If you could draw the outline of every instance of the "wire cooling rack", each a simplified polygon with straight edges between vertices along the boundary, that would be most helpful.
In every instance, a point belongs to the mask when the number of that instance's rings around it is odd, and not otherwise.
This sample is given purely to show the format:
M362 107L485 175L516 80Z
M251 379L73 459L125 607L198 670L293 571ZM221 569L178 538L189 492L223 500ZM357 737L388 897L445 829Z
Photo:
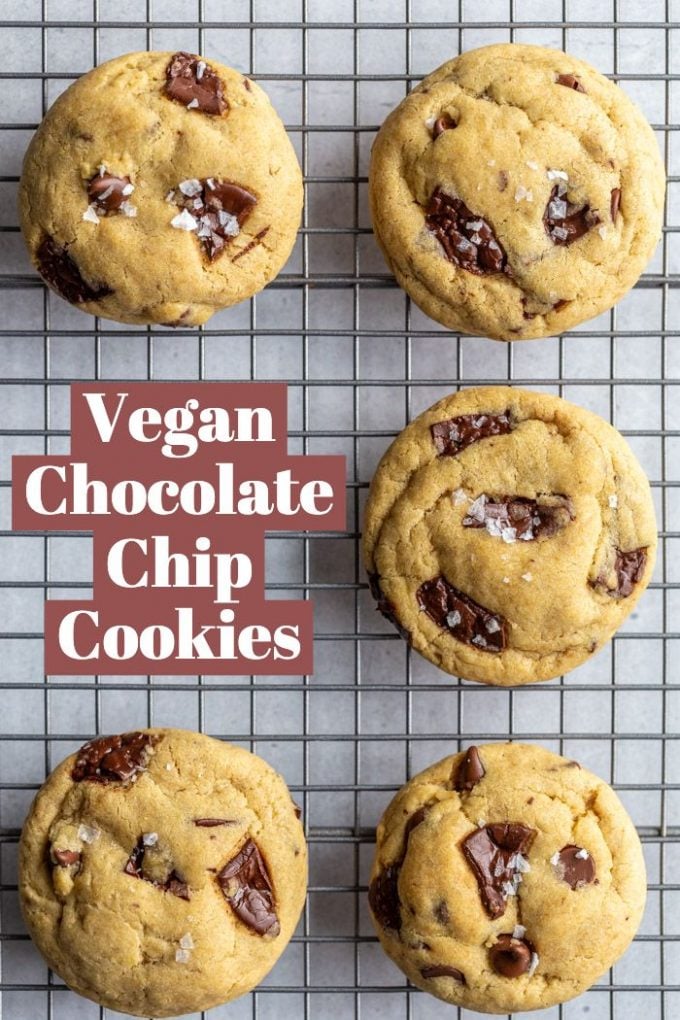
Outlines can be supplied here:
M312 855L309 904L294 941L257 993L209 1015L234 1020L452 1018L458 1012L410 988L378 947L366 913L365 892L376 820L395 789L416 770L472 741L527 738L579 759L614 784L636 822L644 844L650 883L645 923L627 955L594 989L571 1004L538 1014L545 1017L631 1020L680 1017L680 755L675 733L680 715L677 656L680 642L680 351L678 106L680 102L677 0L178 0L0 0L0 302L0 655L3 667L0 683L0 1007L6 1020L87 1020L115 1015L71 994L44 966L25 934L16 899L17 836L31 798L48 769L95 732L112 732L148 724L192 726L252 747L282 771L303 805ZM42 612L44 597L82 597L91 584L91 542L87 534L15 535L10 530L10 454L68 450L68 383L89 379L283 379L290 384L291 451L342 453L348 458L348 533L273 535L266 541L269 597L309 597L315 602L316 668L314 676L295 678L43 677ZM611 419L627 436L652 480L662 539L656 576L638 609L609 647L566 678L513 692L454 681L411 653L373 609L356 547L366 487L382 450L410 417L454 387L506 380L564 395ZM387 273L371 235L366 203L367 158L376 127L415 80L460 50L511 39L566 48L610 73L641 105L656 129L670 172L664 241L643 280L618 307L567 336L512 346L448 334L415 310ZM216 316L200 331L134 329L88 318L45 291L27 261L17 227L15 197L22 153L45 109L78 74L117 53L144 48L197 50L239 68L263 83L290 130L306 176L306 212L299 242L284 274L255 300Z

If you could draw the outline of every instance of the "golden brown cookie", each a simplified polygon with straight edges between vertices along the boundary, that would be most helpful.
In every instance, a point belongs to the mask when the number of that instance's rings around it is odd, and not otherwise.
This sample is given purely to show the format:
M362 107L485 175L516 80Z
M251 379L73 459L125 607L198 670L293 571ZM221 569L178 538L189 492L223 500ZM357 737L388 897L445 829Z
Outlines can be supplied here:
M238 997L256 986L273 966L292 936L305 900L307 869L306 846L298 811L283 780L264 760L237 747L191 731L156 729L94 739L59 765L38 792L21 836L19 885L23 912L29 931L50 966L73 990L111 1009L152 1018L197 1012Z
M651 257L661 233L665 187L664 168L652 129L622 89L584 62L559 51L531 45L497 44L465 53L428 75L387 118L374 143L370 167L369 192L375 235L398 282L426 314L454 330L506 340L540 337L564 331L610 308L634 285Z
M534 745L496 744L483 746L449 757L418 774L397 793L378 826L376 851L369 890L371 912L382 946L413 984L450 1003L489 1014L549 1008L584 992L617 960L630 943L641 920L646 894L645 865L637 833L621 802L606 783L575 763Z
M418 651L448 673L501 686L550 679L582 663L608 640L628 616L651 578L657 541L655 518L649 483L624 438L602 418L555 396L507 387L466 389L440 401L413 421L386 450L371 484L364 522L364 559L378 607Z
M68 88L50 109L28 148L20 188L21 227L33 262L43 278L63 298L87 312L122 322L193 326L204 322L216 311L254 295L276 276L291 253L300 221L303 193L301 172L290 141L266 94L254 82L228 67L187 53L142 52L124 55L95 68Z

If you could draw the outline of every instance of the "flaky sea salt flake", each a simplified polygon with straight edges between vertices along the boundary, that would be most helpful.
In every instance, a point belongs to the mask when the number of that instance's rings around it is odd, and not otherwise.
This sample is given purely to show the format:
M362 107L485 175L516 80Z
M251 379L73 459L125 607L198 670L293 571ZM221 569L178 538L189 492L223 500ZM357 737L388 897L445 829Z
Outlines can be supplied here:
M144 846L155 846L158 842L158 834L155 832L148 832L142 834L142 841Z
M189 950L195 948L195 944L192 937L190 933L186 933L179 939L179 944L181 948Z
M557 867L560 863L560 857L559 852L557 852L551 857L550 862L553 867Z
M460 612L455 610L446 615L446 623L448 627L453 628L457 626L461 623L462 618Z
M575 854L575 858L580 859L586 860L589 858L589 854L587 850L581 847Z
M523 939L526 933L526 927L519 924L514 927L512 934L513 939Z
M207 66L204 60L198 60L196 67L196 80L199 81L201 80L203 76Z
M132 194L135 190L135 186L130 182L125 185L121 191L121 194L126 197Z
M190 958L190 951L184 948L176 949L175 956L175 961L178 963L185 964L189 962Z
M458 506L467 501L467 497L465 492L462 488L458 488L452 492L452 500L454 505Z
M85 824L80 824L77 833L78 839L88 844L93 844L99 836L99 830Z
M193 197L201 193L202 187L201 183L198 179L194 178L192 179L187 179L180 182L178 186L180 191L187 197Z
M533 578L531 572L527 572L521 575L521 576L523 580L527 582L531 582Z
M85 211L82 215L82 219L87 222L90 222L95 224L99 224L100 220L93 205L89 205Z
M533 976L539 964L539 957L537 953L533 951L531 958L530 966L527 972L529 977Z
M121 203L120 210L125 216L129 218L133 218L137 216L138 211L136 206L134 206L130 201L126 201Z
M533 161L527 161L526 163L527 167L533 170L537 170L539 169L539 165L537 162Z
M529 202L533 202L533 194L531 190L520 184L517 188L515 192L515 201L519 203L523 200Z
M197 229L198 223L196 219L185 209L181 209L183 210L171 220L171 225L173 228L180 229L187 231L192 231Z
M198 108L199 104L198 98L194 98L187 104L186 108L189 110L193 109Z
M568 181L568 175L565 171L554 169L548 169L546 175L549 180L558 180Z
M501 630L500 625L495 617L491 617L486 623L486 629L488 633L495 633Z
M608 503L611 508L618 508L618 498L616 494L608 496Z

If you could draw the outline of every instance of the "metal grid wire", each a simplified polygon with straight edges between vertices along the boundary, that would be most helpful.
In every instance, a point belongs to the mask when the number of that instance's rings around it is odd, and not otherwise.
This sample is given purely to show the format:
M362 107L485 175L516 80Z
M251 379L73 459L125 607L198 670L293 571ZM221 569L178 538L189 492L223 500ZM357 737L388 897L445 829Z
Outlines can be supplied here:
M539 1016L590 1019L680 1016L680 755L674 734L680 714L677 610L680 605L680 353L678 101L678 0L154 0L0 0L2 119L0 126L0 577L0 827L0 1007L7 1020L77 1020L115 1015L71 994L43 965L24 932L17 905L16 854L19 830L29 803L47 770L91 735L149 724L192 726L245 744L283 771L304 811L311 851L310 895L302 923L284 958L256 993L210 1014L214 1018L434 1018L471 1017L407 987L375 941L364 904L376 820L393 792L410 774L463 744L507 738L534 740L582 761L615 785L641 832L649 871L649 904L640 933L624 960L584 997ZM296 678L50 678L42 675L42 608L44 597L82 597L91 584L91 542L86 533L14 535L10 530L10 454L68 450L68 385L73 379L283 379L290 384L291 452L345 453L348 461L348 533L271 535L266 542L269 597L309 597L315 601L315 675ZM634 615L607 649L566 678L512 692L454 681L411 653L372 608L356 544L367 485L382 450L410 417L456 386L507 380L564 395L603 414L625 433L652 479L662 539L656 577ZM568 336L511 346L448 334L414 309L386 271L371 236L366 206L367 155L377 125L417 79L459 50L510 39L563 47L608 71L642 106L657 131L670 173L664 243L637 288L615 309ZM194 50L236 66L263 84L283 117L298 150L306 180L306 212L296 251L282 276L255 300L216 316L202 330L133 329L87 318L47 292L28 265L16 224L15 197L22 151L48 105L79 73L117 53L143 48Z

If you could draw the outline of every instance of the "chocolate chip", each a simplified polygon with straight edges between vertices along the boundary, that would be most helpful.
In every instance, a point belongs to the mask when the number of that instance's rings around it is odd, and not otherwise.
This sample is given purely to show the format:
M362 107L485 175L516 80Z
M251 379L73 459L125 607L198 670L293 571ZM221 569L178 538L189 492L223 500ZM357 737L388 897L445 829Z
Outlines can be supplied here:
M426 225L441 244L449 261L474 274L480 275L506 272L507 263L506 253L496 237L493 227L485 220L471 212L460 199L450 196L438 188L433 192L426 209Z
M432 132L433 140L436 140L440 135L446 131L454 129L457 127L457 122L449 113L445 113L435 120Z
M612 223L616 221L619 212L621 199L621 188L616 188L611 191L610 211Z
M297 803L293 802L293 808L295 815L297 819L300 819L302 815L302 809Z
M425 980L442 977L450 977L461 984L466 985L466 980L464 974L456 968L446 965L433 965L421 969L421 975Z
M570 303L570 301L566 299L561 299L553 304L552 309L555 311L559 311Z
M395 609L393 605L385 596L381 589L379 575L375 573L369 573L369 587L372 594L377 603L377 609L397 630L402 638L407 641L410 641L410 634L400 623L396 615Z
M527 972L530 968L533 954L532 949L525 940L516 939L508 934L500 934L496 943L491 948L489 952L491 963L495 971L503 977L516 978Z
M488 610L451 585L442 575L422 584L416 594L419 607L439 626L448 630L457 640L477 648L481 651L497 653L503 651L507 644L507 624L503 617Z
M556 83L560 85L581 93L586 93L586 89L582 85L579 79L571 74L559 74L556 78Z
M466 837L462 844L462 850L476 878L483 905L490 917L496 919L504 914L508 897L516 894L523 871L529 870L524 856L530 848L536 835L535 830L520 823L497 823L479 828Z
M68 867L77 864L81 861L82 854L80 852L67 849L56 849L52 848L52 856L56 864L61 867Z
M89 180L87 192L90 203L94 205L99 216L104 216L112 212L117 212L129 196L132 190L130 186L131 182L129 177L119 177L106 172L102 174L97 174Z
M508 410L500 414L481 413L461 415L438 422L430 426L431 435L438 455L454 456L472 444L486 438L510 433L514 427Z
M462 522L463 527L480 529L484 527L491 536L501 538L506 542L535 540L541 537L551 537L574 520L573 504L569 498L558 494L542 495L535 499L511 496L493 497L483 493L474 500Z
M583 236L594 226L600 223L600 217L586 205L579 207L569 202L567 198L566 185L558 184L553 188L543 216L543 221L546 232L555 245L568 246Z
M203 249L211 261L221 254L229 242L240 233L240 229L249 216L257 202L257 198L243 187L232 182L212 178L194 179L182 182L174 192L174 202L181 210L185 210L196 223L195 231Z
M177 873L173 868L162 883L144 871L144 863L147 847L144 842L144 836L141 834L123 869L124 873L131 876L147 882L164 892L169 892L179 898L189 901L191 897L188 885Z
M594 882L596 877L596 871L594 862L589 852L579 846L568 844L559 851L554 865L559 878L568 884L574 890Z
M133 732L120 735L100 737L83 745L78 754L71 774L74 781L78 782L86 780L102 783L108 783L116 781L126 782L133 779L145 769L150 750L158 739L144 732Z
M190 109L196 109L211 115L222 115L229 107L225 99L223 82L213 70L198 56L185 52L177 52L172 57L166 68L165 94L171 99Z
M615 576L615 586L611 587L609 583L609 577L607 573L601 574L592 585L609 595L616 598L627 598L633 591L635 586L641 579L644 573L647 559L647 550L645 547L626 552L616 549L613 571Z
M260 244L271 228L268 226L258 232L250 241L250 242L241 249L232 257L231 261L235 262L247 254Z
M216 877L225 897L240 920L259 935L277 936L280 931L280 924L275 910L273 889L265 862L257 846L252 840L248 839L236 856L225 865Z
M238 824L237 820L207 817L205 818L197 818L193 820L196 827L208 827L229 826Z
M102 284L91 284L84 280L76 263L69 254L66 246L60 246L50 237L45 237L37 251L38 271L46 282L63 298L73 304L96 301L112 293L111 289Z
M382 928L398 932L401 927L401 917L398 884L400 865L390 865L373 879L370 884L368 894L369 905L376 920Z
M498 173L498 188L500 192L504 192L507 188L509 183L509 173L505 170L500 170Z
M471 791L484 776L486 773L476 746L471 746L457 767L454 778L454 788L458 791Z

